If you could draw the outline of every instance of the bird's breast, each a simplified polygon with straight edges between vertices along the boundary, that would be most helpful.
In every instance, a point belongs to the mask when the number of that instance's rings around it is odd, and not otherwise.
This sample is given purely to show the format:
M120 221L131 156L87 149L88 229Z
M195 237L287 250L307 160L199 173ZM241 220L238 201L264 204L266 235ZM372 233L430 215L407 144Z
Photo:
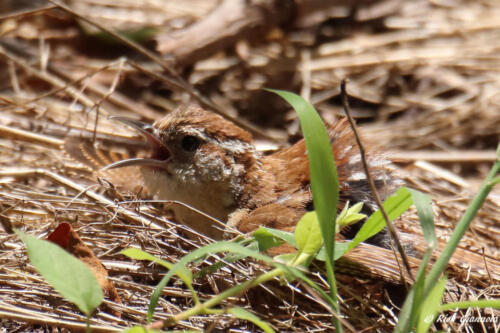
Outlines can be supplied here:
M173 200L181 202L202 212L220 221L225 223L229 215L237 208L231 184L227 181L213 182L206 182L195 178L181 177L177 175L164 172L160 170L145 167L141 169L147 187L159 200ZM202 233L213 236L214 233L210 231L212 223L207 218L196 212L180 205L171 205L172 209L178 221L191 227Z

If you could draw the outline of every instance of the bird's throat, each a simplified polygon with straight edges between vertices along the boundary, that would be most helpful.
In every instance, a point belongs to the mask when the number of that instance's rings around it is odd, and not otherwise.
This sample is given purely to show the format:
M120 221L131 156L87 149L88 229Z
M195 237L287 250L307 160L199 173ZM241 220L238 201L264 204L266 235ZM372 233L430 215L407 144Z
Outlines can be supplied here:
M234 192L233 185L229 181L225 180L217 182L208 182L174 173L169 173L164 170L160 170L152 168L145 167L141 168L145 183L150 192L156 196L159 200L171 200L181 202L218 220L225 223L232 212L238 208ZM210 234L210 222L202 215L179 205L173 205L171 206L177 220L182 223L192 227L201 233Z

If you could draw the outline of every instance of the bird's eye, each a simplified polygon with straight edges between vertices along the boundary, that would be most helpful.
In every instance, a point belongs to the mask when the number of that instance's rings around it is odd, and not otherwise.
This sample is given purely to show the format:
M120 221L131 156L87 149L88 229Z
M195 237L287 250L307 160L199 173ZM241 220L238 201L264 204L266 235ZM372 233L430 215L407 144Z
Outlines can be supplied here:
M187 135L182 139L181 144L182 148L186 151L191 152L195 151L200 145L200 140L198 137L190 135Z

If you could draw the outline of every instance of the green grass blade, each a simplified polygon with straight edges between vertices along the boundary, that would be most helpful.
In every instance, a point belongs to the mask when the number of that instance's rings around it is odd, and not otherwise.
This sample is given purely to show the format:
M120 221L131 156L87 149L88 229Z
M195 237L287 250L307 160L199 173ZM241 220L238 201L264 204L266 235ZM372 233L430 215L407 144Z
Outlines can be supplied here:
M480 207L495 184L495 180L499 177L497 175L500 169L500 143L497 148L498 159L493 166L478 192L457 225L451 237L427 276L425 281L424 296L429 294L438 281L440 276L446 268L450 259L459 243ZM404 305L400 313L398 325L395 330L396 333L407 331L409 326L411 309L413 304L414 290L412 289L407 297L407 301Z
M465 309L473 307L482 308L487 308L500 309L500 299L479 299L481 300L462 301L450 303L442 304L439 310L440 312L452 310L457 309Z
M410 317L410 327L415 327L417 323L420 313L421 309L421 305L424 300L424 293L426 273L426 268L431 257L433 249L429 247L424 254L420 265L417 274L415 282L413 286L413 293L409 293L405 302L405 303L409 301L412 303ZM410 298L414 300L410 301Z
M174 264L156 257L146 252L136 248L129 248L121 251L120 253L132 259L139 260L147 260L159 264L167 269L171 269L174 265ZM192 285L192 275L191 271L184 267L177 270L176 275L183 280L186 285Z
M229 254L224 256L221 260L203 268L197 272L194 276L195 279L202 278L209 274L214 273L229 264L245 258L247 256L240 254ZM255 251L259 251L259 244L255 240L243 246L249 249ZM242 245L244 244L238 243Z
M420 265L413 288L414 293L411 293L405 302L410 302L410 298L413 298L409 320L409 327L413 328L416 326L419 319L420 313L424 299L424 292L427 266L430 260L433 251L437 243L434 224L434 217L430 197L423 193L412 189L409 189L418 214L424 237L428 245Z
M159 264L164 267L168 269L172 268L174 264L164 260L158 258L146 252L136 248L129 248L121 251L120 253L132 259L139 260L147 260ZM191 271L184 267L179 267L176 272L176 274L184 283L190 291L196 304L199 300L197 295L192 285L192 281L193 279Z
M148 322L151 322L154 310L155 309L162 291L175 273L180 269L185 269L187 264L195 260L208 254L212 254L222 252L227 252L244 255L250 257L266 262L272 262L271 258L258 252L258 251L251 250L241 245L226 241L221 241L219 242L213 243L191 252L185 256L170 269L160 282L153 292L148 309L147 318Z
M240 307L235 307L227 309L229 310L226 311L231 314L240 319L249 321L251 322L263 330L264 332L269 333L274 333L274 330L267 323L248 311Z
M328 258L333 258L333 242L335 235L335 221L337 212L338 194L338 183L337 172L332 153L330 140L324 125L320 117L312 105L299 96L290 92L275 90L268 90L277 94L284 99L294 108L298 115L300 122L306 145L310 168L311 188L312 188L314 205L319 220Z
M419 333L424 333L428 332L430 327L434 321L440 307L442 299L445 289L447 279L444 276L433 288L422 304L422 308L420 312L420 316L416 332Z
M495 184L493 181L496 177L500 169L500 143L497 148L498 157L490 172L481 186L479 190L455 228L454 232L452 234L438 259L437 259L427 277L425 292L427 294L434 285L438 281L440 276L444 271L447 266L449 261L458 245L479 209L482 205L487 196Z
M335 247L334 256L334 260L337 260L345 254L348 250L348 249L350 242L336 242ZM316 259L321 261L325 261L326 259L326 254L324 246L323 246L316 255L315 258Z
M313 195L313 201L316 213L317 213L325 248L325 252L327 260L325 262L327 277L330 286L331 294L335 302L335 310L338 314L339 308L337 302L337 292L336 281L334 275L334 261L335 237L337 208L339 193L339 188L337 172L335 164L329 137L325 127L319 115L311 104L298 95L289 92L276 90L268 90L277 94L284 99L294 108L298 115L305 141L309 163L311 188ZM341 332L342 328L336 316L333 320L337 332Z
M417 190L409 189L413 199L418 214L424 237L429 247L434 249L437 244L437 240L435 232L434 220L434 216L432 208L431 200L429 196Z

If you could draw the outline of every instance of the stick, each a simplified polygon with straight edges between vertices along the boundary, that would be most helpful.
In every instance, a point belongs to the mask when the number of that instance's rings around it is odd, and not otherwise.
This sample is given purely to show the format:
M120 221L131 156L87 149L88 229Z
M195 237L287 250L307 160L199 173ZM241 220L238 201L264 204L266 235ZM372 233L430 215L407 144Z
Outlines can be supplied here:
M343 79L341 83L341 95L344 108L346 114L353 131L357 143L359 147L361 158L370 187L373 196L385 220L392 239L396 246L402 258L404 266L413 282L414 278L410 266L408 258L402 245L396 230L392 224L382 204L381 200L370 173L368 164L366 158L365 150L358 133L357 128L350 112L350 107L348 101L348 96L346 90L346 79ZM404 275L401 275L403 279L404 281Z

